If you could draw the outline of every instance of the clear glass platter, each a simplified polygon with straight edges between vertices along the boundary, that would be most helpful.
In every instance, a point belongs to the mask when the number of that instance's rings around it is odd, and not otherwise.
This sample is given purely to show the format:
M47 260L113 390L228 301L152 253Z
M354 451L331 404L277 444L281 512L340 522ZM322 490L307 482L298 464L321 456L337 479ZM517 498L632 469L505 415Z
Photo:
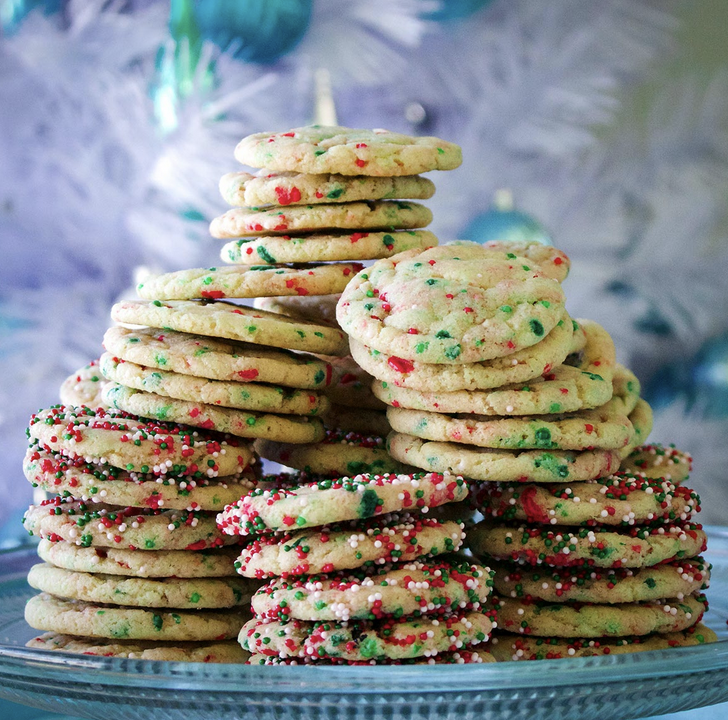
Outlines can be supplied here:
M105 658L40 651L23 647L35 632L23 623L23 604L33 593L23 578L29 566L37 561L32 547L0 552L0 697L46 710L89 718L204 720L332 720L345 719L430 720L448 718L490 720L618 720L624 720L684 710L728 701L728 528L708 528L710 549L706 556L714 564L712 584L708 594L712 608L705 620L721 637L718 643L703 646L592 658L461 666L349 667L305 667L186 664Z

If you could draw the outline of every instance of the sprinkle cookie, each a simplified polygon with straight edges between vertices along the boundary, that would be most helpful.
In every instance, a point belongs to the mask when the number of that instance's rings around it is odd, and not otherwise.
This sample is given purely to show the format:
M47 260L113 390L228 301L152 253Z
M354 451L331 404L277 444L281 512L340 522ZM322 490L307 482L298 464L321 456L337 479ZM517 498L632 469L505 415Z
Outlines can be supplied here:
M450 170L459 167L462 161L462 151L458 145L433 137L413 137L384 130L364 130L335 126L314 125L293 129L284 133L257 133L244 138L235 148L235 158L242 164L278 172L296 172L308 174L336 173L348 176L355 175L391 177L416 174L433 170Z
M320 324L328 324L337 327L336 314L336 305L340 297L340 293L336 294L316 296L293 296L265 297L257 298L254 302L254 307L270 312L282 314L287 316Z
M220 256L224 262L235 264L256 265L262 261L266 263L305 263L318 261L323 262L388 258L401 252L413 249L420 250L437 245L437 236L426 230L392 231L385 232L355 232L344 234L312 234L296 236L266 236L249 239L245 238L226 243L221 249Z
M562 318L564 311L564 295L559 282L545 276L539 268L528 265L530 261L512 253L487 250L474 242L432 248L423 252L409 251L393 259L383 259L361 272L347 285L337 306L337 320L350 336L373 349L407 360L442 364L479 362L505 356L534 345L543 340Z
M521 257L525 257L532 262L537 264L546 275L560 282L564 281L569 274L570 266L570 259L564 252L552 246L546 245L536 241L491 241L483 244L484 248L496 251L509 252Z
M105 407L101 395L106 381L99 368L99 360L94 360L71 375L62 383L59 394L62 404L72 406Z
M641 445L645 442L651 431L653 426L653 414L650 405L641 398L637 400L635 407L629 415L629 420L632 426L633 430L629 443L620 450L621 459L624 459L630 455L633 450Z
M385 403L374 395L371 387L373 378L359 367L350 355L337 358L327 358L333 369L333 375L331 384L325 391L326 396L330 399L332 403L359 409L382 410L386 409Z
M348 520L365 519L377 515L403 511L419 511L425 513L430 509L449 502L460 502L468 495L468 487L461 476L432 473L417 473L412 475L378 474L364 474L348 477L321 480L272 489L253 489L235 503L227 507L217 518L218 526L223 532L233 535L262 534L299 528L318 527Z
M332 658L319 659L315 657L308 656L304 658L291 657L270 656L254 653L246 664L253 665L297 665L310 667L339 665L348 666L397 665L428 665L451 664L477 664L487 662L495 662L495 658L489 652L483 651L464 650L459 652L449 653L440 653L433 657L425 657L400 660L385 660L349 661Z
M304 389L322 389L331 383L332 369L328 363L310 355L248 344L230 342L178 332L149 328L133 330L120 327L113 327L106 331L104 338L104 346L114 357L143 366L214 380L253 383L266 383Z
M672 445L666 447L658 444L637 446L622 462L622 469L628 472L642 475L649 478L663 478L677 485L687 480L692 469L692 456L688 453L678 450Z
M156 301L125 301L114 305L111 312L112 318L118 322L156 327L195 334L295 350L334 355L344 354L348 349L344 334L339 330L326 326L288 318L245 306L219 301L171 301L164 303Z
M255 207L271 205L281 206L370 201L388 199L429 199L435 193L435 185L430 179L417 176L383 177L354 177L332 174L315 175L295 173L275 173L254 175L244 172L234 172L223 175L218 186L222 196L228 204L238 207Z

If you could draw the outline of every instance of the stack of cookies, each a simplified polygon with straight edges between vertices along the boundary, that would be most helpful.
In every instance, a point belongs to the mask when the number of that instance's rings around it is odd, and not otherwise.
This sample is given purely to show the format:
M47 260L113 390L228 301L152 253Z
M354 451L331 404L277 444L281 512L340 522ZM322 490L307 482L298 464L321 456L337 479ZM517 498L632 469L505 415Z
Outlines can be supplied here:
M34 486L52 494L51 498L30 507L23 519L28 532L41 539L38 551L43 563L32 567L28 581L41 592L26 605L26 621L33 627L47 632L29 643L31 647L112 656L215 662L243 662L246 656L232 639L248 616L247 604L257 585L236 576L234 562L237 552L230 538L217 529L214 514L254 485L250 464L254 457L250 447L232 437L167 423L147 422L119 411L59 406L34 414L29 427L30 446L24 462L24 474Z
M429 510L465 499L469 489L461 476L420 473L412 475L383 474L311 481L298 477L279 479L276 489L254 489L219 515L218 524L225 533L249 538L236 565L244 577L270 580L252 598L254 617L242 629L239 642L254 655L249 662L264 664L373 664L479 662L492 660L488 653L476 652L474 647L486 641L494 624L484 604L491 588L490 570L451 554L460 548L464 537L462 523L428 517Z

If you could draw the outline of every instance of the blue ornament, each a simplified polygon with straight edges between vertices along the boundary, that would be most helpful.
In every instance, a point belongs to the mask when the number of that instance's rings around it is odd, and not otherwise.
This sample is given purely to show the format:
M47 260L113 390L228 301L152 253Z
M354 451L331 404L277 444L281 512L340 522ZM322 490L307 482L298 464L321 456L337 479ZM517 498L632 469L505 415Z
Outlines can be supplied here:
M429 20L440 21L444 21L459 20L470 16L487 6L493 0L441 0L439 9L425 14L424 17Z
M458 237L482 244L495 240L517 242L529 241L551 246L553 242L544 227L530 215L514 209L512 195L509 190L499 190L496 194L493 205L485 212L478 215L459 233Z
M65 0L4 0L4 2L0 1L0 25L4 34L9 36L15 32L28 14L33 11L38 10L47 16L62 11Z

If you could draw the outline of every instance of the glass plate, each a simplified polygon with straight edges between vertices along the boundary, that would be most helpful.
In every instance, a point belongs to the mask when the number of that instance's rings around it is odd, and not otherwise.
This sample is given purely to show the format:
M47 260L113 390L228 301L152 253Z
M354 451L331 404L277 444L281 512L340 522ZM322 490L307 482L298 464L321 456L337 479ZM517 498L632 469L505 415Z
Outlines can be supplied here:
M25 572L37 560L32 547L0 553L0 697L50 711L92 718L203 720L280 720L337 719L439 720L452 717L461 720L589 720L622 720L683 710L728 701L728 528L708 528L710 550L706 555L714 566L707 623L719 634L720 642L703 646L621 655L547 661L455 666L330 667L213 665L104 658L27 649L22 645L35 634L23 621L23 603L34 593L24 580Z

